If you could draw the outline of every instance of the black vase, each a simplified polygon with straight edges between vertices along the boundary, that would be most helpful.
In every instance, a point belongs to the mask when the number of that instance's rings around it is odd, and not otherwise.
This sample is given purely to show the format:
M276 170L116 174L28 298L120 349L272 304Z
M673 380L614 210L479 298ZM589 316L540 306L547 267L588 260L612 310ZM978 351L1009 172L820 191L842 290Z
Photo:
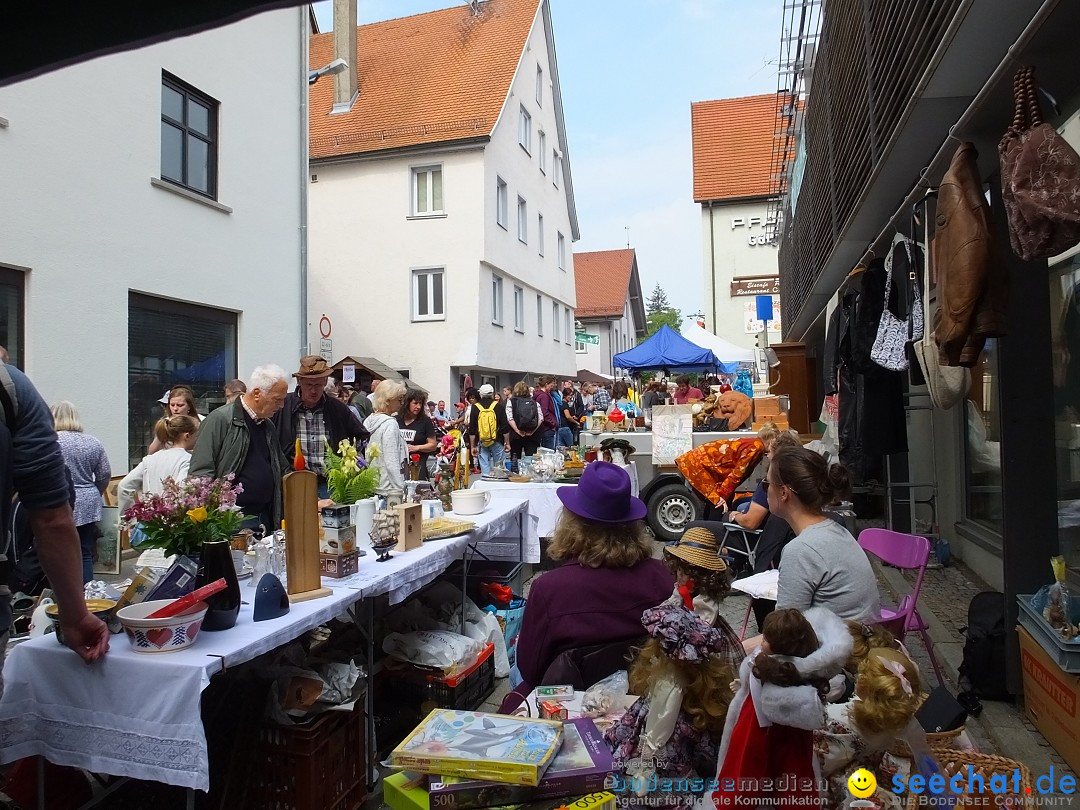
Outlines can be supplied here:
M225 540L203 543L198 572L196 579L196 589L222 578L226 580L226 588L206 598L208 609L201 628L205 631L225 630L233 627L236 622L241 602L241 593L232 558L230 540Z

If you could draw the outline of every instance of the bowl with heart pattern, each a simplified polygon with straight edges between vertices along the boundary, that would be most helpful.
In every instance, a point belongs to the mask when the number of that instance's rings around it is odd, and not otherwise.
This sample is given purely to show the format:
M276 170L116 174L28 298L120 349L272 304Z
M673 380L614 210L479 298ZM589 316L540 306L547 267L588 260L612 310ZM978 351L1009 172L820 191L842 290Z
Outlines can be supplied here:
M135 652L146 653L174 652L191 646L197 637L208 608L206 601L198 602L176 616L152 619L146 617L175 600L154 600L126 606L117 611L117 616Z

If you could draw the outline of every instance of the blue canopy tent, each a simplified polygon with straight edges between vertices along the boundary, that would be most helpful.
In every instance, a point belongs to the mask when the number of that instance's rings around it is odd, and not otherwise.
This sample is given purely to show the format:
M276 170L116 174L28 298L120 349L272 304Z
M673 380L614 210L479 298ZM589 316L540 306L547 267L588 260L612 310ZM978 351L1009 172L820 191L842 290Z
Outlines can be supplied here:
M664 369L671 371L696 371L706 369L715 370L719 363L713 351L696 345L666 325L662 325L658 331L642 343L626 351L613 355L613 366L633 371L659 370Z

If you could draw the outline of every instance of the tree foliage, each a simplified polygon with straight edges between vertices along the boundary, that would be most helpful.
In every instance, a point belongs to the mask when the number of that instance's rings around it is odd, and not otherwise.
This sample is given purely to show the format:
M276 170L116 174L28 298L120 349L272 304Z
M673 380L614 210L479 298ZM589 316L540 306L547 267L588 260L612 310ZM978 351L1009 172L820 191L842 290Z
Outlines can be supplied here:
M658 282L654 288L648 299L647 311L649 315L671 309L671 307L665 292Z
M679 310L671 307L668 307L655 312L650 311L647 317L647 327L646 336L638 342L642 342L655 333L665 324L677 332L681 329L682 316Z

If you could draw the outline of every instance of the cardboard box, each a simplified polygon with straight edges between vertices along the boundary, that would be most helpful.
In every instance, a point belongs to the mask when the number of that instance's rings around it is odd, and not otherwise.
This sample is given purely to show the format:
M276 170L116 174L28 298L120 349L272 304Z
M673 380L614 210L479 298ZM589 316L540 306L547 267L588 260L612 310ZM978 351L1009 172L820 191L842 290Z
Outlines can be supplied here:
M383 780L384 802L393 810L431 810L431 800L425 782L414 773L405 771L392 774ZM543 799L526 803L498 805L495 808L518 808L522 810L553 810L564 807L568 810L615 810L615 796L608 792L598 792L578 798L570 798L566 797Z
M347 554L356 551L356 527L351 525L339 528L320 526L320 553L331 555Z
M321 575L333 578L342 578L357 573L359 554L355 550L345 554L319 554Z
M781 413L780 400L778 396L753 397L754 415L755 421L767 421L769 417L777 416Z
M1078 706L1080 702L1080 677L1064 672L1029 633L1023 627L1017 627L1020 645L1024 695L1025 713L1047 740L1074 770L1080 769L1080 723L1077 718Z

